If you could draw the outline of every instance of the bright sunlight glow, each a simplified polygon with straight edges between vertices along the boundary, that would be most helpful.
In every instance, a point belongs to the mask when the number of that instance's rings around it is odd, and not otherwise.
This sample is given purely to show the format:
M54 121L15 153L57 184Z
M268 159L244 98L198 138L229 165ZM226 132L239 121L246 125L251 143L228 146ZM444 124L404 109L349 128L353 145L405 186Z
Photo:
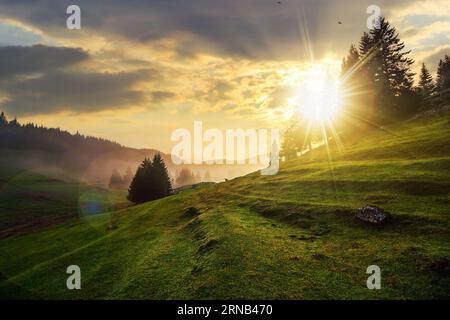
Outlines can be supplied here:
M294 106L301 116L312 122L317 123L329 122L333 120L341 104L341 94L338 82L333 80L325 73L319 73L321 74L316 74L310 78L303 81L298 90L296 96L292 99L290 99L290 104Z

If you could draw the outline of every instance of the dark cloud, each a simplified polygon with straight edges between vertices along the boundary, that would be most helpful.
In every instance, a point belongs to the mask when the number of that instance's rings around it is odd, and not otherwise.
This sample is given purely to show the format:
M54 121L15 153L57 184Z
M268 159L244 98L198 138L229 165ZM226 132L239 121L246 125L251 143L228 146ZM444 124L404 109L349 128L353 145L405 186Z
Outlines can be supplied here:
M342 54L346 51L351 42L357 41L362 32L366 30L367 8L374 0L284 0L280 6L276 1L246 0L237 1L223 0L175 0L129 1L111 0L107 2L87 0L78 0L77 4L82 8L82 31L87 29L112 35L117 35L140 42L146 42L181 33L191 35L191 42L186 42L177 50L181 54L192 55L199 52L210 52L228 55L236 55L256 59L281 58L310 59L313 52L315 58L319 58L329 50ZM49 33L67 37L75 36L74 32L65 28L65 9L72 2L67 0L38 0L20 1L4 0L0 5L0 15L17 18L37 26ZM414 0L402 0L396 1L380 0L376 3L381 7L382 13L387 16L398 7L403 7ZM343 21L343 25L338 25L337 21Z
M144 92L133 88L134 84L151 79L155 77L150 70L141 70L132 72L109 73L57 71L46 74L41 77L11 82L5 87L10 100L5 102L3 107L11 114L43 114L66 110L71 110L77 112L91 112L140 104L146 101L146 96Z
M88 59L90 57L86 52L79 48L59 47L51 47L40 45L35 45L33 46L12 46L0 47L0 78L3 79L18 75L22 75L47 72L60 68L72 65Z

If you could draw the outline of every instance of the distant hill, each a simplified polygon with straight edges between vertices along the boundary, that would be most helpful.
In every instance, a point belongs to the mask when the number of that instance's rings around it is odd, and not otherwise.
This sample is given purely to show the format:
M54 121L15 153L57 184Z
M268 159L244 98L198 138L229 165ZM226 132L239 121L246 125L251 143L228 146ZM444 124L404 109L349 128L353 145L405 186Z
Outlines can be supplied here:
M137 149L123 146L116 142L91 136L87 136L79 133L72 134L59 128L49 128L31 123L27 124L21 124L16 120L8 121L2 113L0 119L0 150L3 162L9 162L17 166L52 175L56 174L58 178L65 176L76 179L81 179L87 182L96 184L107 185L113 170L118 169L122 174L129 166L134 171L146 156L151 158L159 151L155 149ZM205 165L184 165L203 178L208 170L212 182L243 175L259 169L259 165ZM170 154L160 152L172 176L175 180L177 173L181 170L181 166L173 164Z
M130 165L135 166L146 157L151 157L159 150L151 149L137 149L125 147L115 142L95 137L83 135L79 133L73 134L58 128L48 128L31 123L22 125L15 120L12 121L0 121L0 146L3 161L9 160L17 166L35 169L62 170L75 176L81 176L90 181L106 182L109 178L114 167L121 168ZM167 164L171 165L170 155L161 153Z

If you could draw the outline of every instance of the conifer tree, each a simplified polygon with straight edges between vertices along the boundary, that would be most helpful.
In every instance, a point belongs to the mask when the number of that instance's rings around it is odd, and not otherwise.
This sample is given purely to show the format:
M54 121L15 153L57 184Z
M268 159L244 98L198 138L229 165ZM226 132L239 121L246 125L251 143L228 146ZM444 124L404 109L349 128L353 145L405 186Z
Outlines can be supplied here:
M423 63L421 68L419 80L419 88L422 98L427 98L431 96L434 92L435 90L435 86L433 82L433 79L430 73L426 67L424 63Z
M171 191L172 191L170 179L168 175L167 169L160 155L156 154L153 162L146 158L139 167L132 181L129 189L128 200L129 200L135 203L140 203L157 199L170 195Z
M168 170L162 158L160 153L155 153L152 164L152 169L154 173L154 179L155 179L154 183L155 187L154 190L156 198L164 197L170 195L172 191L172 187L171 180L169 175Z
M450 88L450 57L447 55L445 55L444 59L439 61L437 72L436 83L438 92L439 91L443 91Z
M0 125L4 125L8 124L7 118L6 117L3 111L2 111L0 115Z
M210 182L211 180L211 178L209 170L208 169L205 173L204 177L204 181L206 182Z
M405 44L400 40L399 35L396 30L384 17L380 17L379 23L368 33L364 33L360 41L359 48L362 62L363 76L367 78L365 81L369 88L374 91L375 100L378 116L400 115L401 113L414 112L416 107L414 97L414 93L412 89L414 72L413 74L410 68L414 61L407 56L411 52L405 50Z
M114 168L112 174L110 178L109 187L110 188L120 188L122 184L122 178L120 174L116 168Z
M358 51L355 45L353 43L350 47L349 51L347 56L343 58L341 69L341 76L345 78L350 77L352 72L354 72L355 68L357 68L358 64L360 60L360 56Z

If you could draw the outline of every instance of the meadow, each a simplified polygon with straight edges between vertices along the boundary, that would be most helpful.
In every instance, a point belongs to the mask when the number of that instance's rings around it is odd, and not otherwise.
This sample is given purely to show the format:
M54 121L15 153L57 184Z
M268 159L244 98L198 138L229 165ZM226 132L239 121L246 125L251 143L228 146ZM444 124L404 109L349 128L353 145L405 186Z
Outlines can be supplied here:
M272 176L261 176L259 172L224 182L182 192L166 198L134 206L124 205L125 193L97 189L54 180L30 173L24 177L29 181L4 182L0 195L2 229L0 271L0 298L91 299L419 299L450 297L450 236L449 232L450 176L450 116L416 120L341 137L343 148L325 146L296 159L283 162L279 174ZM393 217L383 225L369 225L354 218L357 209L366 204L377 205L390 212ZM45 212L42 227L22 232L5 234L3 227L19 219L30 221ZM369 290L366 286L366 267L376 264L382 271L381 290ZM66 285L66 267L76 264L81 268L81 290L67 290ZM48 201L34 201L35 190L44 190Z

